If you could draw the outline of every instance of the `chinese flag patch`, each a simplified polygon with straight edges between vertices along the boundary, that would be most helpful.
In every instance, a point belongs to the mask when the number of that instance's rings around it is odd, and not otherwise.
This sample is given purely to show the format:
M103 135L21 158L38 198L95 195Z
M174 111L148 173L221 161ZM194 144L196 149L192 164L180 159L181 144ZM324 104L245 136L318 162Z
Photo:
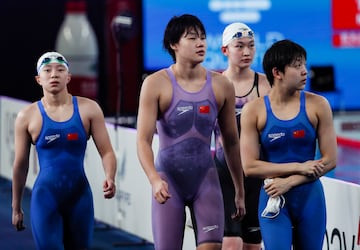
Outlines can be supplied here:
M292 136L293 134L293 138L304 138L305 136L305 130L297 130L293 131Z
M71 141L76 140L78 140L78 133L68 133L67 136L67 140Z
M206 114L210 112L210 106L206 105L202 106L199 107L199 112L202 113L206 113Z

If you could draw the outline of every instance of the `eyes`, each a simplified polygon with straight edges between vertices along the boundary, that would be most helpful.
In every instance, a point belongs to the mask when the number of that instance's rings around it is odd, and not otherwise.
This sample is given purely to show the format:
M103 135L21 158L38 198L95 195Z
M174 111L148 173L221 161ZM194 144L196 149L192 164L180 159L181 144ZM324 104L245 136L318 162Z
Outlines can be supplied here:
M204 35L200 35L200 36L196 34L191 34L186 37L186 38L191 40L195 40L199 38L202 40L206 40L206 36Z
M240 49L242 49L246 47L251 48L249 49L253 49L255 48L255 44L254 43L246 45L242 43L236 43L233 47Z
M186 38L191 40L195 40L199 38L202 40L205 40L206 39L206 35L199 30L200 31L191 30L190 31L184 34L184 38Z
M301 60L301 61L298 60L294 62L291 66L297 69L301 69L302 67L306 68L307 65L306 62Z
M300 56L296 58L295 59L290 65L292 67L298 69L302 69L304 67L305 69L307 65L306 64L306 59L304 57L300 57Z
M238 50L242 50L242 49L246 48L250 50L254 50L255 48L255 43L254 39L249 38L245 37L244 38L238 39L233 39L228 46L234 48Z
M49 66L44 66L42 70L41 70L42 72L51 73L54 69L57 72L61 73L66 72L66 68L64 66L60 65L58 66L53 67Z

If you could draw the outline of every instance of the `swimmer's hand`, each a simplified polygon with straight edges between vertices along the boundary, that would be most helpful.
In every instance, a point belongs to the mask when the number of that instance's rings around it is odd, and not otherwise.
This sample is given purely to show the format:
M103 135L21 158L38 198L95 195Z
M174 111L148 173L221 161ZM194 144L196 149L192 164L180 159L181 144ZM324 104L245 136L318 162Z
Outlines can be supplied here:
M24 215L22 210L21 210L17 212L13 211L12 216L12 223L15 228L17 231L21 231L25 230L26 226L24 224L23 219Z
M103 184L103 188L104 198L109 199L114 197L116 192L116 186L114 181L112 180L108 179L106 180L105 180Z
M323 160L309 160L305 162L298 165L301 167L299 169L301 174L310 178L314 178L315 179L320 177L324 174L326 169L325 164L321 161Z
M245 216L246 212L245 206L245 202L243 197L241 198L237 195L238 196L235 196L240 198L236 198L235 201L236 211L231 215L232 219L236 220L240 220Z
M171 196L169 193L168 189L168 185L167 182L160 178L155 181L152 182L152 186L153 194L154 198L161 204L164 204Z

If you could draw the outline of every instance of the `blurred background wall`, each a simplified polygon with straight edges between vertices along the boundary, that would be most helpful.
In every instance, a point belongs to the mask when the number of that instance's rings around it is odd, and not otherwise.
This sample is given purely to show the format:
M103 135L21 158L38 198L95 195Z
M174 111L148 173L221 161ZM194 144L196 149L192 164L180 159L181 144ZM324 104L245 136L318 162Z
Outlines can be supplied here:
M360 2L355 0L306 0L300 1L274 0L106 0L85 0L87 5L87 16L96 34L98 45L98 100L106 116L132 116L136 115L140 87L144 76L172 63L171 58L162 48L162 37L166 24L172 16L187 13L197 15L203 22L206 28L208 49L204 65L210 69L221 71L226 67L226 59L220 52L222 30L228 24L235 21L245 22L254 30L257 50L253 65L254 70L262 71L261 61L265 50L276 40L287 38L299 43L304 46L308 53L309 80L306 89L324 95L329 101L334 111L360 111L360 94ZM0 0L0 7L0 71L1 75L0 86L0 95L12 97L35 102L41 95L41 89L34 80L36 59L45 51L55 49L56 38L61 24L64 20L66 0ZM112 32L111 24L115 16L131 17L131 29L122 26L120 41L121 46L115 42Z
M55 49L56 38L60 27L64 19L66 0L1 0L0 5L0 51L1 55L0 66L1 79L0 84L0 95L12 97L34 102L42 96L41 89L34 80L36 73L36 61L42 53ZM140 35L141 29L140 24L141 12L140 0L86 0L87 8L87 17L95 32L97 39L99 52L98 69L98 100L106 116L113 116L117 111L117 97L119 77L116 64L118 60L116 45L112 36L110 24L113 17L120 13L130 13L138 19L136 32L122 44L120 54L124 61L122 68L123 74L122 81L128 83L123 85L123 92L127 94L122 101L121 111L123 115L132 115L136 113L139 88L141 81L141 58Z

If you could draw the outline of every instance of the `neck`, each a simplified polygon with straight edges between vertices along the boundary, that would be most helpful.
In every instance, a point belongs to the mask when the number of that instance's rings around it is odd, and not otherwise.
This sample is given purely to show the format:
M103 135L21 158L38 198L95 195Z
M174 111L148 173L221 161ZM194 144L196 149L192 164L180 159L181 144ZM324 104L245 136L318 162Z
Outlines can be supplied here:
M171 67L176 79L182 79L186 80L189 79L193 79L201 77L205 74L205 70L201 65L197 64L195 66L191 67L177 63Z
M54 94L47 94L43 96L42 100L45 105L49 107L52 106L58 106L65 105L69 103L71 103L71 99L72 97L70 94L66 93L62 95Z
M254 71L250 68L249 67L245 68L234 67L230 67L224 71L223 74L229 79L234 82L251 82L252 84L254 77Z
M290 102L295 98L297 101L299 94L300 96L300 91L295 90L289 90L285 88L273 87L269 93L269 96L272 101L279 104L284 103L282 104Z

